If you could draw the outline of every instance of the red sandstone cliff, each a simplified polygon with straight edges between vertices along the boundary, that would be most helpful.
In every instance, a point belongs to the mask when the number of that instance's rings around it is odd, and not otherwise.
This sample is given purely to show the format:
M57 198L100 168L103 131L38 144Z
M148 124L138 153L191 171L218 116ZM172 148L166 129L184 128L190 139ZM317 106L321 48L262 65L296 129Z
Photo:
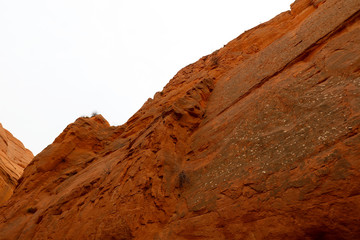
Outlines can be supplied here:
M139 111L123 126L111 127L101 115L90 118L80 118L66 128L54 143L38 154L27 168L8 204L0 209L0 239L360 239L360 0L299 0L292 5L292 11L282 13L272 20L244 33L221 49L182 69L154 99L149 99Z
M0 206L6 202L10 198L16 185L17 185L17 181L20 177L24 169L27 165L33 158L33 154L27 149L23 145L19 140L15 138L12 134L2 127L0 123Z

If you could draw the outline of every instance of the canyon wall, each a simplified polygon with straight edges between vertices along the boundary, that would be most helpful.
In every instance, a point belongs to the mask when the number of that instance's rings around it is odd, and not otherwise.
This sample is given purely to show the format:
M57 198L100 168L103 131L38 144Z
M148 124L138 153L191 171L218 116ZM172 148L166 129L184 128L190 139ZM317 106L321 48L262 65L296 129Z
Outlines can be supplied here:
M292 6L291 10L280 14L273 19L244 33L219 50L180 70L173 79L122 126L113 127L100 115L89 118L80 118L66 128L53 143L36 156L25 170L18 186L6 206L0 208L0 239L220 239L359 239L360 231L360 0L298 0Z
M10 133L10 132L3 128L0 123L0 206L6 202L10 197L12 195L13 191L17 184L17 180L19 179L22 174L24 169L33 158L33 154L29 150L25 148L23 144Z

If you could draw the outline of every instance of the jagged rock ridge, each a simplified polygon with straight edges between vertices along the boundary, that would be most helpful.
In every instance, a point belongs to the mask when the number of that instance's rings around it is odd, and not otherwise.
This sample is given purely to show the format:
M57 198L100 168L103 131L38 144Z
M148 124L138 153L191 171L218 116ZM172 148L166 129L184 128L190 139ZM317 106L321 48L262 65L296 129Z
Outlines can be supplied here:
M360 0L298 0L292 6L292 10L281 14L268 22L246 32L218 51L181 70L162 91L147 101L141 109L123 126L111 127L101 115L91 118L81 118L70 124L54 142L37 156L25 170L20 182L8 204L0 210L0 239L266 239L359 239L360 193L360 20Z
M0 123L0 206L6 202L10 197L12 195L13 191L17 184L17 181L20 177L24 169L27 165L33 158L33 154L29 150L25 148L23 144L10 133L10 132L3 128Z

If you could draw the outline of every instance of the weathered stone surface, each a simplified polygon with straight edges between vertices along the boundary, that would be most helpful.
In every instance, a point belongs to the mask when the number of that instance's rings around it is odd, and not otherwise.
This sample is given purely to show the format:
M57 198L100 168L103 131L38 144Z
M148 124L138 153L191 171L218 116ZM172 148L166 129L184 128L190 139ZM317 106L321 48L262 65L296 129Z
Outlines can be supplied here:
M6 206L0 209L0 239L279 239L359 239L360 231L360 2L351 0L325 0L321 1L299 0L292 5L292 10L281 14L272 20L246 32L218 51L181 70L160 93L155 94L124 126L112 127L99 115L92 118L81 118L71 125L26 168L20 184Z
M17 184L17 181L20 177L24 169L27 165L33 158L33 154L29 150L25 148L23 144L10 133L10 132L3 128L0 123L0 206L4 204L8 200L12 194L14 189Z

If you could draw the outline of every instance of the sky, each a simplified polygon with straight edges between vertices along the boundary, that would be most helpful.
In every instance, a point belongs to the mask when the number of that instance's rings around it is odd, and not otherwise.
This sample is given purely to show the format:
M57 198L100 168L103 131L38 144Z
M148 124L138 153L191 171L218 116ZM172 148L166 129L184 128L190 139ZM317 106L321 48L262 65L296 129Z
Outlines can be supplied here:
M269 20L282 12L289 10L293 0L254 0L250 1L240 0L151 0L31 0L0 0L0 123L36 155L52 142L67 126L81 116L89 116L94 112L100 113L114 126L123 124L141 107L146 100L162 89L179 70L218 49L247 30Z

